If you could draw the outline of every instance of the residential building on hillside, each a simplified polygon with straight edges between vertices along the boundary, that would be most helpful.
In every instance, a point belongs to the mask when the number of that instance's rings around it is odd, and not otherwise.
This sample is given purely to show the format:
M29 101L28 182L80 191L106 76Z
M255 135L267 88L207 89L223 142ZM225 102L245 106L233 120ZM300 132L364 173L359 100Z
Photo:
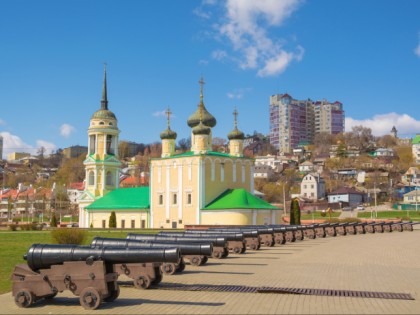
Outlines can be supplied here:
M304 198L312 199L313 200L317 200L325 198L325 182L323 178L318 174L320 173L314 174L316 173L309 173L304 176L301 183L301 192L300 196Z
M342 103L338 102L331 103L325 100L321 101L303 100L295 100L288 93L272 95L270 98L269 123L270 121L270 143L281 152L287 152L289 153L301 143L306 142L313 143L315 135L322 132L326 132L332 134L337 134L344 131L344 112Z
M412 151L413 157L415 161L416 164L420 164L420 134L415 134L417 135L413 138L411 143L412 147Z
M7 160L11 162L15 162L21 159L26 157L30 157L30 154L25 152L11 152L13 153L9 153L7 157Z
M72 158L76 158L80 156L81 155L86 155L88 151L88 148L85 146L75 145L77 146L73 146L63 149L63 153L62 151L63 156L69 159Z
M328 194L328 202L331 203L336 203L347 204L351 207L354 207L358 205L363 203L365 194L356 190L352 188L346 187L342 187Z

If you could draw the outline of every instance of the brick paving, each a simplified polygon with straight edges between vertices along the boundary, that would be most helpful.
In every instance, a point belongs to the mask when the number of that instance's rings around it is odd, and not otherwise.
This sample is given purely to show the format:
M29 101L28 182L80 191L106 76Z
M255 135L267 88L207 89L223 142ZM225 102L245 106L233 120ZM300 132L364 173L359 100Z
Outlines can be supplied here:
M188 265L182 274L165 276L162 281L162 287L170 284L193 285L276 287L387 292L411 294L414 300L326 296L268 293L250 293L167 290L161 288L145 290L134 289L128 278L120 278L121 293L118 299L111 303L103 303L97 310L85 310L80 306L78 297L66 291L49 301L41 300L29 308L23 309L16 306L10 293L0 295L0 314L202 314L420 314L420 253L419 249L420 229L416 228L413 232L405 231L379 234L351 235L300 241L270 248L264 247L259 251L248 251L243 255L231 254L228 258L220 260L210 259L207 265L198 267Z

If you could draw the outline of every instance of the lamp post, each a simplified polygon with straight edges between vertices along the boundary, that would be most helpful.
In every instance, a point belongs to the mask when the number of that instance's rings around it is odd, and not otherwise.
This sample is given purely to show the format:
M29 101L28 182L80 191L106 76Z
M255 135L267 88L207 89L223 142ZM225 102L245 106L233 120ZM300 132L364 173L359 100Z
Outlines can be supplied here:
M286 203L285 188L285 183L283 183L283 203L284 211L284 215L285 217L287 213L286 208Z

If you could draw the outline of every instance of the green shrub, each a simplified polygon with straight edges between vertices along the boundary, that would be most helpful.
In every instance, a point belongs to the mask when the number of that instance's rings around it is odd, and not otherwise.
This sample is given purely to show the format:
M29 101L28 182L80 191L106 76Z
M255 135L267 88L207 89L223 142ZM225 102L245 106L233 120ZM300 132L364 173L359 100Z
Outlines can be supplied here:
M301 212L298 198L293 198L291 202L290 221L290 225L300 225L301 223Z
M14 231L18 230L17 229L17 225L15 224L9 224L8 226L9 230Z
M53 213L52 216L50 224L51 227L57 227L57 219L55 213Z
M73 228L59 228L51 231L51 235L53 242L53 243L60 244L72 244L79 245L83 244L85 240L86 240L88 235L87 231L81 229Z
M110 215L109 222L109 228L116 228L116 216L115 211L112 211Z

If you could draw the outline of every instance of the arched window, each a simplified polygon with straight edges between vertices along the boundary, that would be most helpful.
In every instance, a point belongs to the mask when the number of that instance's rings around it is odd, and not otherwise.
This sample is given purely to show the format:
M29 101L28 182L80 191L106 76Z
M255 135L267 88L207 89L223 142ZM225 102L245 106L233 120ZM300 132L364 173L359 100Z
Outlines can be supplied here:
M96 136L94 135L90 135L89 138L89 146L90 144L89 150L89 154L93 154L97 152L95 152L96 146Z
M114 154L114 150L112 146L112 135L107 135L106 138L106 154Z
M92 171L89 172L88 181L88 185L92 186L96 183L95 182L94 172Z
M106 185L113 185L113 177L111 172L109 170L106 174Z

